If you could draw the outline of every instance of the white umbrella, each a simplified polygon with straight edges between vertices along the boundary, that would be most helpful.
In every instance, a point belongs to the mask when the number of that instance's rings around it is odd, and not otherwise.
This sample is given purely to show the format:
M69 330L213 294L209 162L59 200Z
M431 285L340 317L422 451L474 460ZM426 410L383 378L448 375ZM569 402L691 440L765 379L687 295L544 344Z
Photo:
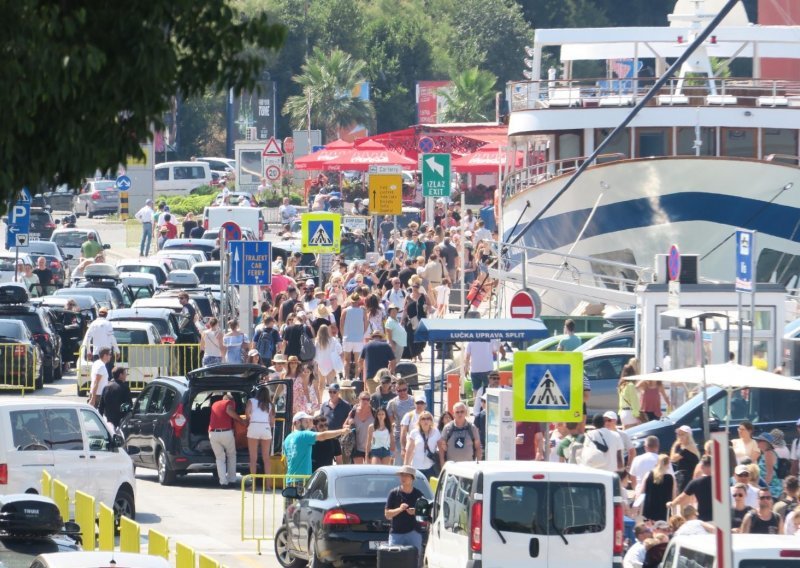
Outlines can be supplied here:
M734 390L744 388L764 388L800 391L800 381L784 376L733 363L726 364L710 364L703 367L693 367L636 376L636 380L648 380L669 383L680 383L703 384L707 386L716 386L728 390Z

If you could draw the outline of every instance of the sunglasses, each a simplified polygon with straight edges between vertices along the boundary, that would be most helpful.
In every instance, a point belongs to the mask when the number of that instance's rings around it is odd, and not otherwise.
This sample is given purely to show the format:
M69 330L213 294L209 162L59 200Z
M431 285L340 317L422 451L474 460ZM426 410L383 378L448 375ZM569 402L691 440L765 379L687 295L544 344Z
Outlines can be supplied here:
M759 496L759 500L772 500L772 497L770 496Z
M742 493L737 493L733 495L735 496L733 497L742 497L742 498L746 496Z
M408 392L408 388L399 388L401 389L397 389L397 392Z
M457 410L456 409L455 414L464 414L467 412L464 410Z
M419 419L420 423L422 421L433 421L431 420L433 419L425 417L427 418L421 418Z

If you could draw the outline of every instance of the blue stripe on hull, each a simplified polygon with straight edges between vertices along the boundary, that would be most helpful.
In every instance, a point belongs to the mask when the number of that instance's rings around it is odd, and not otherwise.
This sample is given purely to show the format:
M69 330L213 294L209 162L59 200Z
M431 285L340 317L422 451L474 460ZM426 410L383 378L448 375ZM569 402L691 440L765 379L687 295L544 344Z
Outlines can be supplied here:
M649 198L641 198L599 206L583 237L588 238L634 229L643 228L667 222L701 221L753 230L784 239L798 241L800 235L794 234L800 218L800 209L793 207L739 196L701 192L683 192ZM523 238L525 245L548 249L556 249L573 243L591 213L591 207L546 217L538 221ZM516 232L520 231L529 219L523 218Z

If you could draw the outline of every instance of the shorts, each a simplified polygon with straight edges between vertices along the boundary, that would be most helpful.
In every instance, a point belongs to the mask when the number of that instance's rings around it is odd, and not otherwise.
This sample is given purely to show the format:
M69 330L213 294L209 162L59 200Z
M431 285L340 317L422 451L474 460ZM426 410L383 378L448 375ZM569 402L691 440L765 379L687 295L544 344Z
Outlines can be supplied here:
M390 450L387 448L373 448L369 453L369 458L381 458L379 459L387 458L391 456Z
M343 352L348 353L356 353L357 356L359 356L364 346L363 340L362 342L345 341L343 344Z
M353 449L351 456L354 458L360 457L361 458L365 458L366 456L365 452L363 451Z
M250 439L265 440L272 439L272 435L270 425L266 423L249 423L247 430L247 438Z

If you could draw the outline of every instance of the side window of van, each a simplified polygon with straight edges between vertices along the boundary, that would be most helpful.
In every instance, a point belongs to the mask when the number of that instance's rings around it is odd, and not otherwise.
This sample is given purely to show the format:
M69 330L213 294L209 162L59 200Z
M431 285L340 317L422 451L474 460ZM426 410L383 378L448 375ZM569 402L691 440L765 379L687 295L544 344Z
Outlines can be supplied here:
M709 566L713 566L715 561L714 556L688 548L682 547L679 552L677 566L679 568L703 568Z
M151 394L149 402L147 408L147 414L153 414L162 413L161 408L162 400L164 393L164 388L161 386L156 386L151 390Z
M134 405L134 414L146 414L149 401L152 396L154 391L157 387L153 386L142 391L140 395L137 399Z
M189 175L191 168L187 167L174 167L174 180L180 180L189 179L191 175Z
M12 428L12 437L15 448L19 451L47 451L51 450L49 441L51 437L48 429L44 411L32 409L30 410L10 411L10 416Z
M760 419L764 422L777 422L792 421L796 420L795 415L800 404L800 392L794 391L787 391L767 390L761 392L762 399L761 404L761 414Z
M81 410L81 412L88 439L90 451L109 451L110 435L103 421L96 413L89 410Z
M195 166L190 168L190 176L189 174L190 179L205 179L205 169L201 166Z
M64 409L50 409L46 411L48 424L51 435L51 446L53 450L69 451L72 450L82 451L84 447L83 437L76 409L68 408Z
M168 181L169 177L169 168L158 168L160 169L155 169L154 174L155 181Z
M673 564L675 555L675 551L677 547L674 543L669 546L662 561L661 565L665 568L671 568Z
M455 476L448 476L444 487L443 519L444 529L454 533L466 535L468 532L468 518L470 507L470 497L472 489L472 480Z

